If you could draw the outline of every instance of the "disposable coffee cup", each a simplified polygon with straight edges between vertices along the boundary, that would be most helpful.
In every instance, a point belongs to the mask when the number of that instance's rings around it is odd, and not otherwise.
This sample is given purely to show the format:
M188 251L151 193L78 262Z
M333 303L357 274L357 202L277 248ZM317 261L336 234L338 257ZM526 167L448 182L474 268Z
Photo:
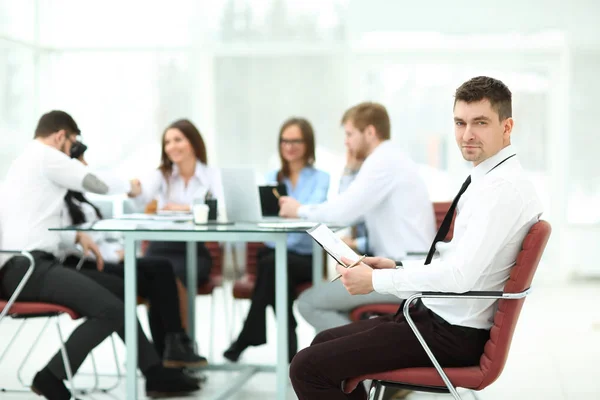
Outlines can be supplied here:
M194 204L193 207L193 213L194 223L197 224L205 224L208 222L209 206L205 204Z

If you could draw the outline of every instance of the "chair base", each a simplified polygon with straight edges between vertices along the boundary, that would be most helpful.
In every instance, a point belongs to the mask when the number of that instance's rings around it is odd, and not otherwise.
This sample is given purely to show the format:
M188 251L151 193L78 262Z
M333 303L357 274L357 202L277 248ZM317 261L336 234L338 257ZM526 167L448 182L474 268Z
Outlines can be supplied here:
M452 394L447 387L436 386L416 385L401 382L379 381L373 380L368 395L368 400L380 400L383 396L385 390L389 388L392 389L404 389L419 392L424 392L442 394ZM464 389L468 391L475 400L479 400L479 398L474 390L468 389ZM455 398L460 400L461 398L457 392Z
M405 389L413 391L444 394L449 394L450 392L447 387L435 386L426 386L416 385L405 383L400 382L378 381L384 388Z

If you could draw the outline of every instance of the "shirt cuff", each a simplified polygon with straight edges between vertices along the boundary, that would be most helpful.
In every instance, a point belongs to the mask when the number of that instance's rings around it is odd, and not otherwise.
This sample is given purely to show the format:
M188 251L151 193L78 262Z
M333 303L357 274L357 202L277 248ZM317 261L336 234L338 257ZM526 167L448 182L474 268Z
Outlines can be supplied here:
M310 209L309 206L305 205L303 205L299 207L297 213L298 217L304 219L309 219L309 213Z
M372 284L375 291L381 294L395 294L396 290L394 284L394 275L398 271L395 269L380 269L376 270L373 270L372 277Z

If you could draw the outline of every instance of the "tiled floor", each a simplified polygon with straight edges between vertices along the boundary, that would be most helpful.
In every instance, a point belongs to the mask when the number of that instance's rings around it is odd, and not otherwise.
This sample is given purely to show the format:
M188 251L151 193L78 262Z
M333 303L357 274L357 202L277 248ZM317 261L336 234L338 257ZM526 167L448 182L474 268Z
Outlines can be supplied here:
M513 341L510 357L501 378L491 386L478 394L482 400L510 399L600 399L600 306L600 282L580 282L567 284L543 283L537 285L534 292L527 301ZM32 321L20 335L17 344L19 348L9 352L0 365L0 382L2 386L17 386L16 370L26 348L30 346L41 322ZM263 373L255 376L230 399L238 400L259 399L266 400L275 398L274 388L275 384L274 374ZM51 325L22 374L30 380L36 369L43 364L57 347L56 329ZM243 360L248 363L263 364L271 363L275 357L274 337L275 333L274 320L272 314L269 323L269 344L258 348L251 348L244 355ZM217 297L217 315L222 316L216 321L214 340L215 362L222 362L221 352L229 345L229 335L223 315L222 292ZM210 400L235 374L231 372L209 372L207 382L194 398ZM209 330L201 328L209 324L208 311L210 299L199 297L198 302L198 337L202 353L207 354L209 339ZM95 352L99 369L114 372L109 345L105 343ZM125 399L123 383L118 388L107 394L92 394L81 398L102 400L115 399ZM309 344L313 334L312 329L301 320L298 331L301 347ZM16 322L8 320L0 328L0 343L5 344L16 328ZM11 394L0 392L0 400L39 399L30 392ZM447 398L439 395L411 394L409 400ZM61 325L67 333L74 326L70 320L62 319ZM124 364L123 347L119 342L120 364ZM80 378L80 384L92 383L88 376ZM242 316L238 310L236 333ZM82 370L90 372L89 359ZM290 389L288 399L297 398ZM140 380L140 393L144 393L142 380ZM142 324L147 323L141 311ZM247 303L240 308L245 310ZM464 399L472 398L465 394Z

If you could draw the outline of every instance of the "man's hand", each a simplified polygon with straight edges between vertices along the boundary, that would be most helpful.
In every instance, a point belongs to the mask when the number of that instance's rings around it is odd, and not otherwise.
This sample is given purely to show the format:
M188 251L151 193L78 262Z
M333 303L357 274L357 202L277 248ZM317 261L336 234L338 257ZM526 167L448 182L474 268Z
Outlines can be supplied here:
M343 266L338 264L336 267L337 272L341 275L341 282L349 293L353 295L366 294L371 293L374 289L372 283L372 268L362 262L351 268L346 268ZM353 264L352 260L342 257L342 261L348 265Z
M141 183L138 179L132 179L131 181L130 179L131 189L128 195L131 199L132 198L139 196L142 192Z
M279 216L289 218L298 218L298 210L301 205L298 201L288 196L283 196L279 198L279 203L280 209Z
M91 251L96 257L97 267L98 271L103 271L104 267L104 262L100 251L98 247L91 237L87 234L83 232L77 232L76 237L76 242L82 246L83 250L84 256L88 256Z
M190 206L188 205L172 203L168 203L160 210L169 211L190 211Z
M124 250L117 250L116 252L117 258L119 262L123 262L124 258Z
M364 261L364 263L374 269L392 269L396 268L396 262L393 260L382 257L366 257Z
M361 167L364 160L361 160L357 158L353 152L349 149L347 149L346 158L346 164L345 169L348 171L358 171Z

